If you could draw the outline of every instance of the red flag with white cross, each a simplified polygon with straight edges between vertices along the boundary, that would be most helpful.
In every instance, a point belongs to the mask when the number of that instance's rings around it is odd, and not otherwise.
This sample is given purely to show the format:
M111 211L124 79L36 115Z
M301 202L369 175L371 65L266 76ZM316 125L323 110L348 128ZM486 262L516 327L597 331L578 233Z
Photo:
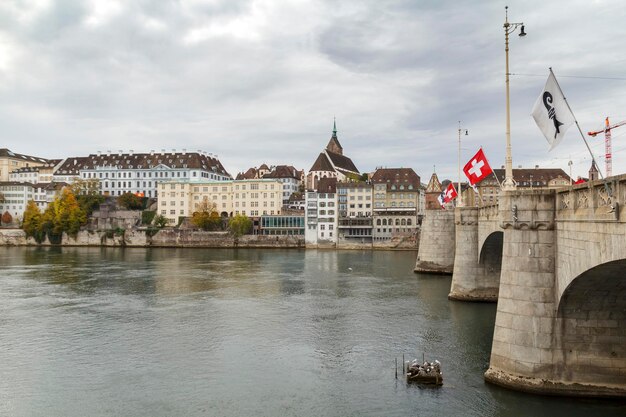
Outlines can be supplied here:
M455 198L457 197L457 192L455 188L454 187L453 183L449 183L446 189L442 192L438 198L438 200L441 206L444 207L444 203L445 204L451 201Z
M472 186L480 182L493 172L483 152L481 147L474 157L472 157L468 163L464 166L463 171Z

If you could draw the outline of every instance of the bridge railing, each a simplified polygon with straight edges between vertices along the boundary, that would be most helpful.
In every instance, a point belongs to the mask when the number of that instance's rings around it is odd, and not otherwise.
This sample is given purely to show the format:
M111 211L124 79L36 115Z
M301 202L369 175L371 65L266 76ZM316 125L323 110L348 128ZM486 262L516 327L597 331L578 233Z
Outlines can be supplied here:
M497 203L489 205L479 207L479 219L482 220L497 220L498 218L498 205Z
M625 211L626 201L626 175L622 175L608 178L604 181L600 180L593 181L557 190L556 211L556 217L557 221L604 221L611 222L626 221L626 215Z

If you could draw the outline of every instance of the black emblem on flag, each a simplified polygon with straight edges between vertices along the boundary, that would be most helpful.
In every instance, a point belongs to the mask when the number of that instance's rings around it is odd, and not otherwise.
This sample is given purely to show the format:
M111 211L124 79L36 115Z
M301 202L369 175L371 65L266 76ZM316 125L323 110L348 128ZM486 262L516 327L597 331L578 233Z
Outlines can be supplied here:
M555 132L554 139L560 132L559 127L564 123L559 122L556 116L554 107L551 105L553 101L553 97L551 93L546 90L543 94L543 103L547 110L549 119L552 119L555 127Z

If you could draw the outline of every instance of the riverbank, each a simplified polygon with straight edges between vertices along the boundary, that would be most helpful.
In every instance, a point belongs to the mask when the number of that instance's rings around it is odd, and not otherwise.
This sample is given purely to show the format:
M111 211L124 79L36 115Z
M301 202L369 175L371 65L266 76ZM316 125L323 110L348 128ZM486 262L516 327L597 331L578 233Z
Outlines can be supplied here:
M246 235L236 238L228 232L211 232L198 230L169 228L165 228L155 232L149 229L121 229L101 231L80 231L75 238L64 234L60 243L52 243L47 239L40 243L25 235L24 231L20 229L0 229L0 246L70 246L101 247L168 247L183 248L187 247L208 248L294 248L386 250L417 250L417 243L415 239L399 239L370 243L363 243L341 242L336 245L332 244L311 246L305 244L303 236L283 235L272 236L264 235Z

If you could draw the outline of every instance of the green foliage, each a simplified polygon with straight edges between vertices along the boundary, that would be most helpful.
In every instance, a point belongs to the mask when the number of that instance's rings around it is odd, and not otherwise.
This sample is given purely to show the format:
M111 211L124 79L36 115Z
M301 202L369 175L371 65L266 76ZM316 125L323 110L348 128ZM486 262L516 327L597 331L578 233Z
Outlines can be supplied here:
M362 173L360 177L359 176L359 181L366 182L369 180L369 175L366 173Z
M88 217L105 201L105 197L101 195L97 194L83 194L75 196L80 206L85 212Z
M165 227L169 223L169 219L161 215L157 215L154 219L154 222L153 222L156 227L161 228Z
M222 229L222 219L218 212L217 212L215 204L212 204L205 201L199 206L198 210L192 214L191 223L195 226L207 231L209 230L213 231Z
M156 211L146 210L145 209L142 213L142 224L147 225L151 224L156 215Z
M238 214L229 220L228 226L231 232L237 237L246 234L250 232L252 228L252 222L247 216Z
M140 210L144 208L144 199L135 195L135 194L128 192L117 197L117 201L120 206L129 210Z

